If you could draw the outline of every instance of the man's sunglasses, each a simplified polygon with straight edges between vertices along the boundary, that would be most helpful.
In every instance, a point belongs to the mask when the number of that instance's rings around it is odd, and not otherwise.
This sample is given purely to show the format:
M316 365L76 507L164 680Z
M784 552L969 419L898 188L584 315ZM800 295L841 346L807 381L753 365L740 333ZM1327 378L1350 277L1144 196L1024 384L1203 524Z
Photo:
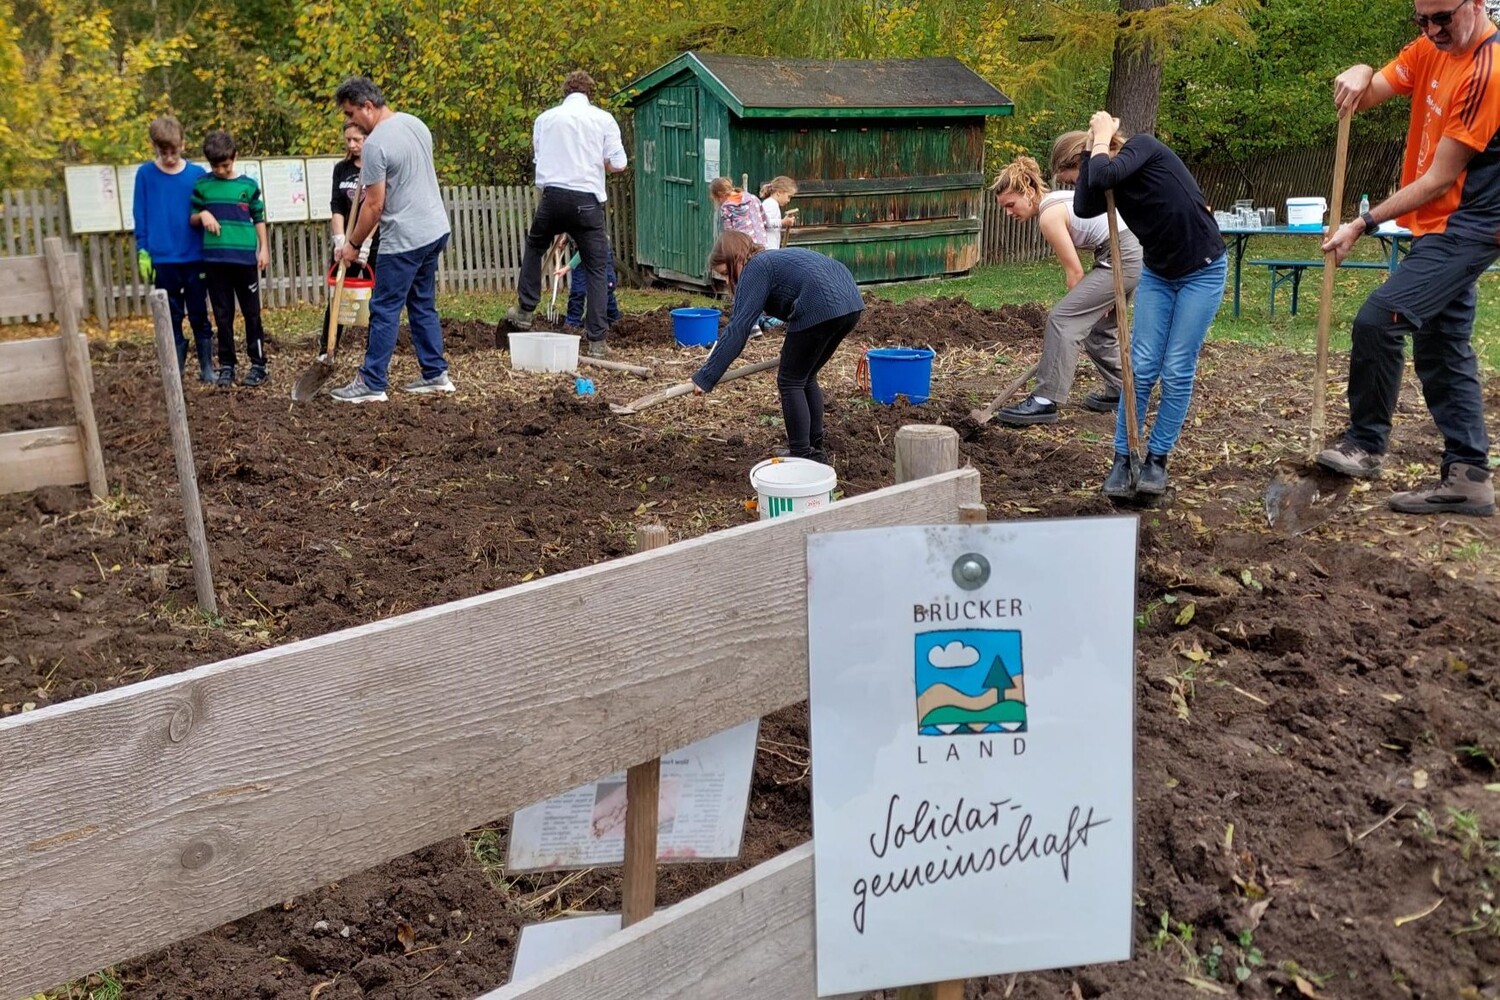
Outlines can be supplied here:
M1411 18L1412 23L1425 32L1430 24L1445 29L1452 21L1457 12L1470 4L1473 0L1464 0L1453 9L1445 12L1440 12L1429 15L1413 14Z

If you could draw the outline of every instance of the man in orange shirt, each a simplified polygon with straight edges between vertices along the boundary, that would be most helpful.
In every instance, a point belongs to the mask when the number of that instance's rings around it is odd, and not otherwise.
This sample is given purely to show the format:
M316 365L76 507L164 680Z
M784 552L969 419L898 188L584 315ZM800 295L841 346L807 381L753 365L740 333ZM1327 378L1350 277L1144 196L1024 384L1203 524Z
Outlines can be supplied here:
M1481 0L1415 0L1413 20L1422 33L1378 73L1368 65L1355 65L1335 78L1334 99L1340 115L1368 109L1398 95L1411 97L1410 125L1400 187L1394 195L1335 231L1323 246L1341 261L1360 235L1396 218L1415 235L1411 251L1386 282L1369 296L1354 320L1348 391L1350 426L1340 442L1316 456L1321 465L1352 477L1376 477L1386 450L1403 371L1405 336L1412 336L1414 364L1430 411L1445 441L1439 484L1390 496L1388 505L1399 512L1492 515L1495 507L1477 359L1471 341L1476 302L1476 279L1500 254L1500 67L1500 37Z

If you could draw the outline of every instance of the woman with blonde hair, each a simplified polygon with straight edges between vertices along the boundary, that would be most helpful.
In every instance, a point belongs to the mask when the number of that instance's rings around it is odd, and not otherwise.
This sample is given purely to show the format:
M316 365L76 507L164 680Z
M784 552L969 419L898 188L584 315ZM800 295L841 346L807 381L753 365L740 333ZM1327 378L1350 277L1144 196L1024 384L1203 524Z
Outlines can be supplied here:
M730 321L700 369L692 377L696 395L711 391L743 349L753 327L763 313L786 323L777 380L788 446L776 453L827 462L823 417L823 396L816 377L857 323L863 310L863 300L849 270L841 263L820 253L795 247L767 253L743 233L732 231L720 234L709 257L710 270L725 277L734 302Z
M1088 217L1106 211L1106 193L1112 191L1120 219L1132 229L1142 248L1144 261L1131 330L1131 359L1138 427L1144 422L1153 389L1160 383L1160 399L1148 442L1146 459L1137 479L1131 467L1124 406L1119 408L1114 445L1116 457L1101 491L1112 500L1159 496L1167 490L1167 460L1178 440L1192 400L1199 353L1222 300L1227 268L1224 242L1200 188L1177 154L1149 134L1122 139L1118 120L1104 110L1092 115L1089 130L1081 142L1070 133L1058 139L1053 155L1054 173L1061 182L1075 182L1074 212Z
M1094 363L1106 385L1085 397L1082 405L1099 412L1109 412L1118 403L1121 385L1120 357L1111 267L1119 266L1127 294L1132 294L1140 278L1142 259L1140 246L1127 227L1120 228L1120 260L1111 260L1106 217L1081 218L1074 212L1072 191L1050 191L1034 158L1022 155L1003 170L990 188L1002 210L1018 222L1034 219L1061 264L1068 290L1048 315L1041 358L1033 391L1023 402L1000 409L996 419L1012 427L1056 422L1059 405L1067 401L1076 370L1080 345ZM1092 253L1094 266L1086 273L1077 251L1085 248Z

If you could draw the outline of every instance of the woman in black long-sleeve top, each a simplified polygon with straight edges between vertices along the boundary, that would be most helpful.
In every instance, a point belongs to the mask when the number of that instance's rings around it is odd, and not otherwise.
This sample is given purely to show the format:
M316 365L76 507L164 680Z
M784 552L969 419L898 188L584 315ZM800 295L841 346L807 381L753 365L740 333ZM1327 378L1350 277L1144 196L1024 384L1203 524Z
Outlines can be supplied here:
M1223 296L1227 267L1224 243L1201 190L1176 154L1153 136L1131 136L1111 155L1120 123L1103 110L1091 117L1089 133L1069 133L1055 142L1051 165L1058 181L1076 183L1074 206L1077 216L1094 216L1106 212L1105 191L1113 190L1118 212L1142 246L1144 261L1131 328L1131 355L1138 421L1143 425L1153 387L1160 382L1160 401L1148 442L1148 454L1135 490L1131 490L1124 405L1118 409L1114 461L1102 491L1111 498L1161 495L1167 487L1167 460L1178 439L1191 402L1199 353Z
M816 376L858 321L864 305L852 275L843 264L823 254L796 247L765 252L742 233L730 230L719 235L709 258L710 270L725 276L734 301L731 318L702 367L692 377L697 395L711 391L740 352L763 313L786 322L777 380L788 443L787 454L826 462L822 393Z

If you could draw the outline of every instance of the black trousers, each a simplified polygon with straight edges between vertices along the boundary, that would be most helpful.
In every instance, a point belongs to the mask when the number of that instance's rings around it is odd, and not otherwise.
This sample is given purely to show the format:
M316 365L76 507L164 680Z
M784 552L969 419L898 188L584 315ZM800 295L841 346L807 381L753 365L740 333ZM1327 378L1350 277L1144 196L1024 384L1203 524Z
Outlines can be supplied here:
M235 303L237 299L244 319L247 354L252 365L266 365L259 293L259 267L254 264L210 262L205 265L209 296L218 336L218 358L220 366L232 366L236 364L234 333Z
M1445 442L1442 470L1457 462L1487 469L1489 444L1484 418L1482 388L1471 338L1476 306L1476 280L1500 255L1500 244L1444 232L1419 237L1396 271L1364 302L1353 323L1348 393L1351 426L1345 438L1375 455L1386 453L1403 372L1405 337L1411 335L1414 366L1429 410Z
M811 451L824 449L824 402L817 376L849 333L855 328L862 313L855 312L785 335L781 351L777 380L789 450L793 456L806 457Z
M551 187L544 189L526 239L519 283L519 304L522 311L533 312L541 299L541 271L543 258L557 236L564 233L572 237L581 258L581 266L586 275L587 295L584 322L589 341L603 341L607 335L606 306L609 295L607 275L610 263L610 251L606 230L604 205L591 193Z

